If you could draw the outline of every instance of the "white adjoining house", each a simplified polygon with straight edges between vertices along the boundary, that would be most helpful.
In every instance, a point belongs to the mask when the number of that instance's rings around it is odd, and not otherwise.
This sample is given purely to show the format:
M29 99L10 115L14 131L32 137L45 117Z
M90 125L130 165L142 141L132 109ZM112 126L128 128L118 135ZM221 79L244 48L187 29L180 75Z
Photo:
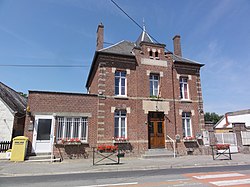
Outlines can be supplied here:
M18 136L23 135L24 127L26 112L27 99L26 98L22 96L14 90L7 86L1 82L0 83L0 134L0 142L5 141L11 141L14 137Z
M217 132L221 130L223 131L232 129L234 123L244 123L246 127L246 128L250 128L250 109L246 110L244 110L232 112L229 112L224 115L222 119L215 124L215 129Z
M235 148L234 151L237 152L239 148L241 152L249 152L250 150L249 148L250 144L250 109L238 111L233 112L229 112L224 115L221 120L217 122L214 127L214 133L217 140L217 143L224 144L230 144L232 148L233 147Z

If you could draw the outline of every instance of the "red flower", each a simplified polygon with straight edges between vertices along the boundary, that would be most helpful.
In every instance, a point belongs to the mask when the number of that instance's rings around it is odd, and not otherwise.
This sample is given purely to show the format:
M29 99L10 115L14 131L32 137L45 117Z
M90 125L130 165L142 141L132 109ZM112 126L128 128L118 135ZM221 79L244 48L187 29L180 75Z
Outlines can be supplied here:
M216 147L218 150L229 149L230 145L231 144L217 144Z

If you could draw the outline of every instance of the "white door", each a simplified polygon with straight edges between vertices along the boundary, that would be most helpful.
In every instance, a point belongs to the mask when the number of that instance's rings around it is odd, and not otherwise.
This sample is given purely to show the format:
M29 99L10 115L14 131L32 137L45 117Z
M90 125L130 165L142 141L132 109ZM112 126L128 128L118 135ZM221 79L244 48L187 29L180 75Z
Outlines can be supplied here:
M36 116L35 119L35 123L33 135L33 152L38 153L47 153L51 152L52 147L53 143L53 131L54 117L52 116Z

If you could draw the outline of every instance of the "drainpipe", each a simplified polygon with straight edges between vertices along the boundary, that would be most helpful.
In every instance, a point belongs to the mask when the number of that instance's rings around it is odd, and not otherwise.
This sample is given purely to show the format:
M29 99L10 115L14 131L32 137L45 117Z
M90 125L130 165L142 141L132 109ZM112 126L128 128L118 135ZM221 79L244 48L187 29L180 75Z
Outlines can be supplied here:
M227 127L229 124L228 117L228 113L226 113L225 116L226 123L225 126Z

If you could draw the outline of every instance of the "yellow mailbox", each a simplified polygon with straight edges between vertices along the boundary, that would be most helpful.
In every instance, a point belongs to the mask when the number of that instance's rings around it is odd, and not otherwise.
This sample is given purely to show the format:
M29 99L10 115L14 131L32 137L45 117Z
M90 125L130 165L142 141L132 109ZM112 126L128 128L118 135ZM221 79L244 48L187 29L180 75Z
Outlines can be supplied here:
M11 156L10 160L13 161L24 161L26 154L28 142L28 138L24 136L18 136L13 139L12 147Z

